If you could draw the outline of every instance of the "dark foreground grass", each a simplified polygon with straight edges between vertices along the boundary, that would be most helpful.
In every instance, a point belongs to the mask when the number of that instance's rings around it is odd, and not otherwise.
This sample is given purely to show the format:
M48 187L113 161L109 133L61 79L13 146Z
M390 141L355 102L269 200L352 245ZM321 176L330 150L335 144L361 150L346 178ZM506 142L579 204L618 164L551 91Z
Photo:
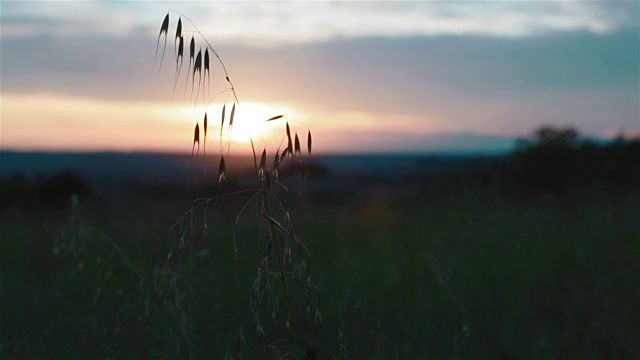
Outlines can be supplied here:
M274 326L268 345L255 338L256 326L248 319L250 290L265 243L256 237L255 217L247 216L234 231L239 253L236 261L232 225L242 200L225 202L222 212L213 211L207 235L187 237L183 251L174 254L176 266L166 267L168 229L186 207L184 201L148 199L132 194L106 207L99 197L80 206L84 223L75 243L69 240L68 211L35 214L11 209L4 212L0 223L1 349L4 358L220 358L240 353L246 358L256 358L258 346L271 346L273 355L286 353L331 358L345 355L350 358L388 358L631 359L640 357L640 247L638 213L640 197L636 194L614 199L596 196L569 204L540 200L520 203L481 193L428 198L414 190L394 191L383 188L363 196L294 208L298 234L312 249L311 275L321 289L315 303L321 311L301 312L294 316L298 350L282 339L289 339L283 326ZM68 246L53 253L56 235ZM305 301L303 292L293 295L294 301Z
M638 208L637 198L618 203L592 202L569 208L561 208L543 203L516 206L507 202L467 196L432 205L408 206L402 211L391 209L383 210L365 223L353 218L341 221L328 214L324 220L335 225L328 226L325 245L314 244L321 262L329 255L322 275L334 278L324 278L352 309L346 331L352 351L358 354L378 354L381 358L422 356L436 358L630 358L638 356L640 333L640 294L636 279L640 274L636 259L640 256L639 227L634 215ZM348 240L339 234L350 234Z

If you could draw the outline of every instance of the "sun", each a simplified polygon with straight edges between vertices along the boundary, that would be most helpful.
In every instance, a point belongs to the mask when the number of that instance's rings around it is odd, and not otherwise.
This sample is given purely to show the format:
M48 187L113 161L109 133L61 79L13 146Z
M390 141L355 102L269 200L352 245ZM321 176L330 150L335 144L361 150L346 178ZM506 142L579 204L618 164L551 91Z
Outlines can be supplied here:
M221 133L221 122L223 104L213 104L203 109L192 106L185 106L166 108L162 111L163 116L169 115L174 124L182 124L186 121L192 123L196 118L201 130L200 141L205 141L203 130L203 119L205 112L208 118L207 139L208 147L220 142L221 150L234 143L244 150L251 149L249 144L252 139L256 146L279 144L284 138L286 122L300 123L300 114L291 107L272 103L254 102L241 102L236 105L232 128L229 127L233 104L228 102L225 106L224 126ZM184 133L191 137L193 133L193 125L187 127ZM277 116L283 116L276 120L266 121Z
M254 142L270 142L278 139L274 138L282 134L278 130L283 128L283 120L271 121L265 121L276 116L283 115L283 119L291 118L293 114L292 110L284 106L279 106L274 104L251 102L244 102L237 105L234 116L233 126L230 129L226 127L230 118L230 114L231 108L227 105L226 110L225 129L223 131L223 140L230 140L237 143L248 143L253 139Z

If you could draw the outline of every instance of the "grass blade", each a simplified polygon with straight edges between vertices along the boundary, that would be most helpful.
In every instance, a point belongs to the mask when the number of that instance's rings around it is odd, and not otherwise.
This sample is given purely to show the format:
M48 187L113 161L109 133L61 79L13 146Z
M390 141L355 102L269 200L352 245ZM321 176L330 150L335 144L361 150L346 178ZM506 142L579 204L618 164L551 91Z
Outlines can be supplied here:
M283 232L284 233L288 233L288 232L276 219L271 216L267 214L264 214L265 218L273 225Z
M275 116L266 120L265 122L267 122L279 119L283 117L285 115L279 115Z
M308 152L309 156L311 154L312 146L312 136L310 130L308 132L307 142L308 148Z
M301 147L298 135L296 132L295 137L295 152L296 154L300 154L301 152Z
M280 156L280 162L284 160L289 154L291 151L290 147L286 148Z
M254 165L254 170L258 173L257 159L256 156L255 148L254 143L252 138L250 138L250 142L253 155Z

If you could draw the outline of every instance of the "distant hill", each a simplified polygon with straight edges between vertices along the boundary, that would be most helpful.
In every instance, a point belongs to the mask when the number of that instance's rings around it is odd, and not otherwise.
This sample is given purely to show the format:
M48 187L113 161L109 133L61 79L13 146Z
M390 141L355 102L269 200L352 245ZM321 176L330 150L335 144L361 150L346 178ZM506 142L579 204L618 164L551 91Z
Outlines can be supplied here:
M189 156L157 153L122 153L114 152L92 153L61 153L0 151L0 176L6 176L19 172L27 176L34 176L38 174L49 175L63 171L75 172L91 179L110 177L142 180L153 178L157 180L170 180L187 174L190 161ZM443 172L487 158L487 156L471 155L388 154L355 154L351 155L326 155L313 157L315 163L334 173L369 174L379 175L392 172L396 176L417 170L416 166L420 167L420 172ZM250 170L254 161L248 157L237 157L227 161L228 172ZM194 161L194 169L206 165L207 169L217 170L218 158L216 154Z
M188 158L185 162L184 156L160 154L132 153L57 153L35 152L12 152L2 151L0 155L0 176L7 176L18 172L30 177L38 175L50 175L64 171L76 173L93 180L103 178L143 179L150 177L160 180L180 175L188 170Z

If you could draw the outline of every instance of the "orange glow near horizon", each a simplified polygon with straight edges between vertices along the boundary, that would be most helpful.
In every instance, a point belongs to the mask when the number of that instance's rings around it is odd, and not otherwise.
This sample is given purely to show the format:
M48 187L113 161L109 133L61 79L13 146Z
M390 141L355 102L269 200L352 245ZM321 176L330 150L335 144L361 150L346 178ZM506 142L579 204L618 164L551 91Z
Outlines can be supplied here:
M209 154L222 152L240 155L252 154L251 139L257 153L266 148L269 154L286 147L285 122L290 124L292 137L297 133L305 149L308 130L313 134L313 152L317 154L328 153L382 151L404 144L412 138L440 133L449 133L460 131L460 127L439 118L404 114L373 114L350 111L309 111L296 105L243 101L236 106L233 128L228 127L233 103L226 104L224 128L220 139L222 104L213 104L206 107L181 103L163 102L139 102L113 101L45 94L26 95L2 94L2 122L0 147L4 150L35 151L98 151L190 153L193 145L194 127L198 122L200 130L200 153L205 151ZM208 119L207 137L205 142L203 123L205 111ZM284 117L271 121L265 121L279 115Z
M116 102L45 94L25 95L3 94L2 123L2 149L60 151L101 151L105 150L126 151L150 150L171 151L179 150L180 136L187 136L188 130L183 123L185 119L170 116L174 107L159 103Z
M292 128L300 128L300 113L289 106L255 102L244 102L236 106L233 128L229 129L232 104L226 104L225 125L220 140L220 129L222 104L211 105L205 109L183 104L115 101L106 101L45 94L27 95L3 94L1 141L1 148L6 150L45 151L136 151L189 152L193 139L194 125L198 123L201 130L200 141L204 142L203 121L205 110L208 118L207 149L215 151L231 148L235 152L251 151L250 142L252 138L256 147L278 148L285 135L285 122L290 121ZM266 120L278 115L285 115L280 119L267 122Z

